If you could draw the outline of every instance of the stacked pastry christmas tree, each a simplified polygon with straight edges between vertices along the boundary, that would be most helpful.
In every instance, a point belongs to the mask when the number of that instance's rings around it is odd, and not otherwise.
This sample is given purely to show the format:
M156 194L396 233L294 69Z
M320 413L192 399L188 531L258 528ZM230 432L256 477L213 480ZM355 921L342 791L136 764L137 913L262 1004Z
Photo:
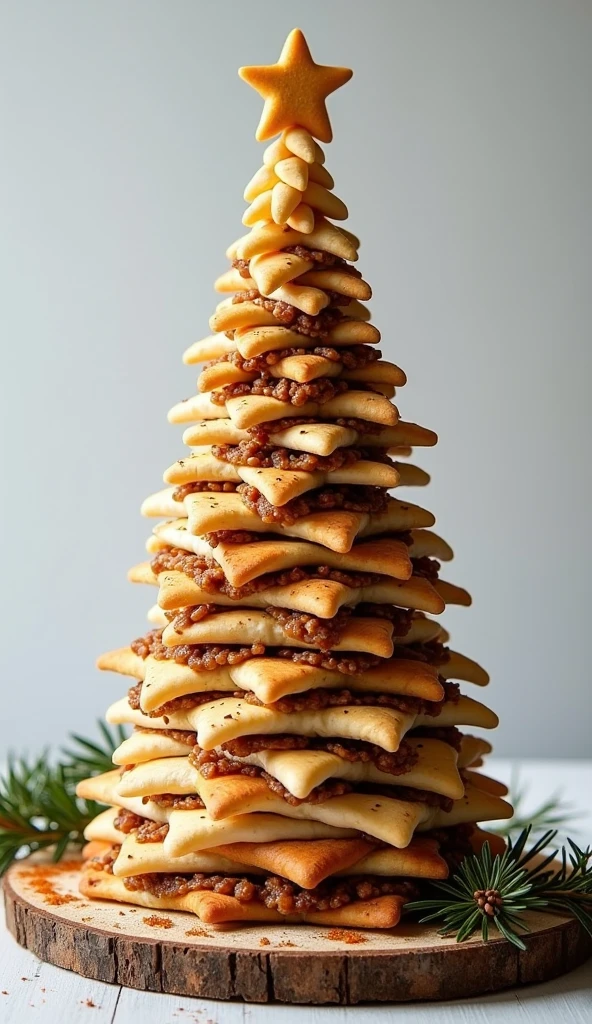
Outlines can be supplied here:
M231 267L215 284L225 296L210 321L212 334L186 351L185 362L202 365L196 395L172 408L170 422L184 425L189 453L165 472L166 488L145 501L143 512L159 519L148 544L150 560L132 569L131 580L158 587L147 635L100 658L100 667L132 678L131 689L107 712L108 721L134 727L115 755L115 771L81 783L80 794L110 805L91 825L81 889L86 895L158 908L190 910L207 922L266 920L392 928L421 878L445 878L451 864L484 839L475 823L511 815L502 786L475 771L489 744L458 729L463 726L495 727L498 719L484 704L459 692L459 681L483 687L488 676L474 661L450 649L439 617L446 604L470 604L468 593L439 577L440 564L453 556L448 544L432 530L433 513L407 499L406 487L427 484L427 474L406 460L413 449L436 443L433 431L402 419L392 401L406 374L378 351L379 331L369 321L370 288L356 268L359 241L341 226L348 210L335 194L320 143L332 140L324 98L349 78L351 71L314 65L301 32L293 31L276 66L243 68L240 74L266 98L257 139L274 139L245 192L247 234L228 249Z

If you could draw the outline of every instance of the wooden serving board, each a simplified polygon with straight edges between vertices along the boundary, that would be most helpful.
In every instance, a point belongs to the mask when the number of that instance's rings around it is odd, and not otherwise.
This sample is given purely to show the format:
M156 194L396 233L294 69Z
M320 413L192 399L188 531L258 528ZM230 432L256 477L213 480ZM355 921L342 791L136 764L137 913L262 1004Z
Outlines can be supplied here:
M435 927L405 921L392 932L335 930L304 926L205 927L188 913L151 910L104 901L90 901L78 893L79 860L69 860L53 866L41 861L13 865L3 882L8 926L17 941L41 959L93 979L145 990L214 999L315 1004L346 1004L424 1000L449 1000L492 992L513 986L549 980L582 964L592 952L592 941L572 919L541 913L530 913L526 953L499 938L485 943L475 938L461 944L438 935Z

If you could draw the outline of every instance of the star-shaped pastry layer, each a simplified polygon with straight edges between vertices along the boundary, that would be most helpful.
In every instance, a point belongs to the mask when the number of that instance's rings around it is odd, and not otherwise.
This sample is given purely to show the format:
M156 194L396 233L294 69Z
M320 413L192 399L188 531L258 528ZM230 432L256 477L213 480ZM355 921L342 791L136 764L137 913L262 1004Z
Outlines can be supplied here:
M297 125L307 129L312 136L325 143L332 141L332 131L325 104L326 97L349 80L354 72L347 68L318 65L313 60L307 43L301 30L295 29L289 33L278 61L275 65L243 67L239 69L240 76L261 94L266 102L256 133L257 140L264 141L271 138L287 128Z

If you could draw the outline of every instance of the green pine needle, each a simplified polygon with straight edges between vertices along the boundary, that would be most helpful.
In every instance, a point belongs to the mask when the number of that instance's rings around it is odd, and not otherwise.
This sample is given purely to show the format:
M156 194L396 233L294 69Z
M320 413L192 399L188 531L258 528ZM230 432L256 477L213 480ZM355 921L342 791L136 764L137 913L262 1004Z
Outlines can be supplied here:
M6 771L0 778L0 876L18 858L27 856L38 850L53 847L53 859L58 862L71 844L81 846L84 842L83 832L86 826L103 808L97 803L77 797L75 791L77 782L84 778L113 768L112 753L126 736L121 727L113 731L99 721L102 742L98 743L76 736L71 736L75 748L62 752L67 756L64 763L52 766L47 750L34 759L9 754Z
M448 935L454 933L458 942L464 941L480 929L482 941L488 941L492 925L505 938L520 949L527 949L518 931L527 932L528 927L522 916L528 910L546 910L573 916L592 937L592 848L582 849L570 838L560 852L560 867L555 866L558 852L555 848L540 860L541 853L552 844L557 834L556 830L549 830L526 849L533 830L529 824L513 843L511 838L504 853L493 857L487 841L478 854L466 857L450 882L431 882L432 895L426 899L406 904L407 912L430 911L419 919L421 923L436 920L444 922L439 934ZM436 898L438 893L446 893L448 898Z

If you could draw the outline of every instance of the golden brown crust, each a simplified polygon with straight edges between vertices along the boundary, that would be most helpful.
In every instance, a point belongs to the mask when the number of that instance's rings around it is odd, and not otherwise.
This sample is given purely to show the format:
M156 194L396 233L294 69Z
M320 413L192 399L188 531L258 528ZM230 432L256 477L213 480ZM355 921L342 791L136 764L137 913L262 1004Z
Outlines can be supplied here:
M122 880L89 864L83 871L80 883L80 892L86 897L104 899L156 909L174 911L186 911L194 914L205 924L216 924L232 922L262 921L272 923L304 923L361 928L392 928L399 922L405 899L400 896L384 896L370 900L353 902L334 910L309 912L301 915L283 915L255 901L243 903L233 897L207 891L193 892L185 896L157 897L148 892L128 890Z
M234 843L218 847L220 853L247 866L256 866L272 874L277 874L293 881L304 888L313 888L331 875L346 870L357 863L373 850L373 845L365 839L361 839L282 841L267 843Z

